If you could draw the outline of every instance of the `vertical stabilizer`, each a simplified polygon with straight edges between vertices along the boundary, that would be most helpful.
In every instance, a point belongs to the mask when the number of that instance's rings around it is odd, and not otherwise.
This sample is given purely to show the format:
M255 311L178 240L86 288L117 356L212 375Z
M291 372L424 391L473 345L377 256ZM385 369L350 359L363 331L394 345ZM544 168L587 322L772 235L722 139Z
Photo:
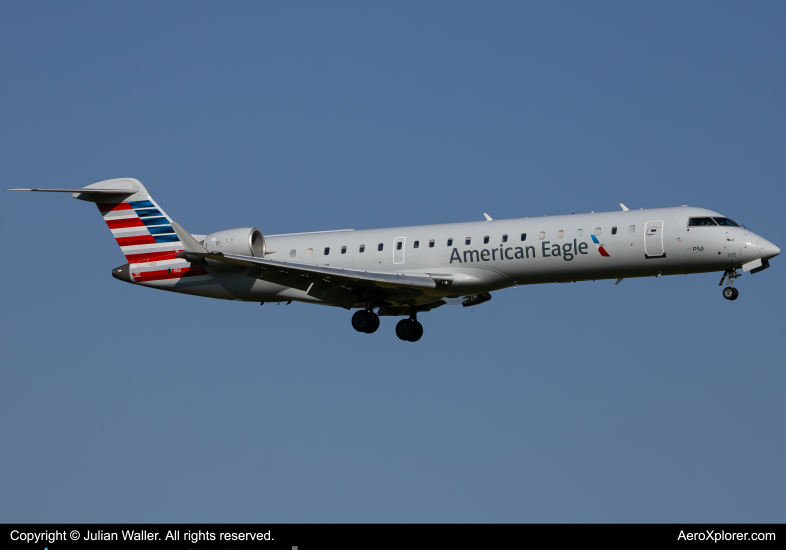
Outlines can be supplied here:
M182 251L183 247L172 226L172 221L153 199L138 180L130 178L122 178L100 182L86 187L86 189L121 188L128 186L133 193L119 201L117 197L101 195L97 196L86 193L74 193L75 198L95 202L105 222L132 268L154 266L170 260L176 260L176 254Z

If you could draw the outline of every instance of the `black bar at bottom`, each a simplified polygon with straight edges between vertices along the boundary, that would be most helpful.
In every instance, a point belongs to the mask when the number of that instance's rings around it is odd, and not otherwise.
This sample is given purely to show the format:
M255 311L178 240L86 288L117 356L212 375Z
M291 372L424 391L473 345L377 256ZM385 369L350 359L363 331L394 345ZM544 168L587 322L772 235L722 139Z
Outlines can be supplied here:
M653 542L742 542L783 543L786 538L786 526L770 524L602 524L290 524L0 524L0 544L6 548L46 549L51 550L115 548L120 546L133 549L160 548L185 550L218 549L228 550L249 548L307 550L335 548L348 549L365 549L392 545L409 548L514 548L530 542L603 543L629 543L634 540Z

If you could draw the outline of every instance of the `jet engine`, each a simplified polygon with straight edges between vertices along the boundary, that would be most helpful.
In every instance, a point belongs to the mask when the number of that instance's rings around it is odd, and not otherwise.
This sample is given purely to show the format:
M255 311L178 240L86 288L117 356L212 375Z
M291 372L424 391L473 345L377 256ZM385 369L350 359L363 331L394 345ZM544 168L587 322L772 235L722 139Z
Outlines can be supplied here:
M240 228L238 229L224 230L207 235L202 243L208 252L219 252L227 254L232 254L264 258L266 246L264 237L260 230L253 228Z

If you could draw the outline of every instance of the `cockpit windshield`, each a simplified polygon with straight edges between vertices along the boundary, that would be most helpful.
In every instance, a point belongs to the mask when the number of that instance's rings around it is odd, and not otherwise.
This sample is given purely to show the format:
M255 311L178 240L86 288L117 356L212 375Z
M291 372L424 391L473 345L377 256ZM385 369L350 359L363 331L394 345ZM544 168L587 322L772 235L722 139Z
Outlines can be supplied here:
M699 217L697 218L690 218L688 225L689 227L704 226L716 226L716 224L711 217Z
M730 226L739 227L739 225L731 219L718 217L717 217L712 218L719 224L717 225L726 226Z

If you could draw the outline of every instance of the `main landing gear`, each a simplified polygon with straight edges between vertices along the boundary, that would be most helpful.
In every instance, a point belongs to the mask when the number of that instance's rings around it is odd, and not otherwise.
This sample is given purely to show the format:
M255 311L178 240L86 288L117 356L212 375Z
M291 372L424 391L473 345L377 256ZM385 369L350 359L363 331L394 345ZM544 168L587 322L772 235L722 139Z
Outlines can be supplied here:
M398 322L396 326L396 335L402 340L412 342L418 341L423 336L423 328L416 318L416 313L413 306L411 309L411 314L409 319L404 319Z
M373 305L370 301L366 309L357 311L353 314L351 322L354 329L359 332L368 334L373 333L379 328L380 324L379 316L373 310ZM413 306L411 310L410 318L399 321L396 327L396 334L402 340L412 342L418 341L423 336L423 328L416 318L416 313Z
M734 279L741 276L741 274L737 273L736 268L732 268L725 271L719 284L719 286L722 286L725 279L727 279L727 286L723 290L723 297L728 300L736 300L739 294L739 290L733 287Z
M352 326L359 332L371 334L379 328L380 322L378 315L371 310L358 310L352 317Z

